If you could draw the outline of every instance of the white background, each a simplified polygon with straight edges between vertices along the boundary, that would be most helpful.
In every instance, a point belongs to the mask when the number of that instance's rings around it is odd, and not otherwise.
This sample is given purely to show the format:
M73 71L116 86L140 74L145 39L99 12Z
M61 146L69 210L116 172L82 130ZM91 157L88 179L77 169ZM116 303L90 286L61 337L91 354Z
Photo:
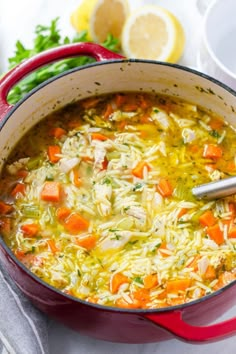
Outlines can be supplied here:
M20 39L26 46L31 47L32 43L34 29L37 24L48 25L52 19L58 16L60 17L59 25L62 35L73 36L75 33L70 24L69 18L71 13L79 4L81 0L0 0L0 72L6 71L8 66L7 58L13 56L16 39ZM49 337L51 354L150 354L154 353L169 354L197 354L201 353L216 354L234 354L236 341L235 337L224 340L217 343L197 345L187 344L174 339L166 342L157 343L153 344L135 345L112 343L100 341L85 337L64 327L58 323L51 321L49 329ZM201 32L202 18L196 7L195 0L130 0L131 7L134 8L147 3L154 3L165 7L173 12L179 19L183 25L186 35L186 45L184 54L181 59L180 64L192 67L196 67L196 59ZM227 314L227 318L235 316L236 309L235 307Z

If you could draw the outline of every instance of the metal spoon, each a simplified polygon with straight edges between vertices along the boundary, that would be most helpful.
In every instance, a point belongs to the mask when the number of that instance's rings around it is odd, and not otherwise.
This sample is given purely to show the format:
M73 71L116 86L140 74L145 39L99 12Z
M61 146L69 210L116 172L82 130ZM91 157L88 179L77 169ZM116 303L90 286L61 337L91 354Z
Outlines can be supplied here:
M236 194L236 176L217 181L204 184L192 188L192 194L198 199L208 199L206 200L216 199L232 195L232 194Z

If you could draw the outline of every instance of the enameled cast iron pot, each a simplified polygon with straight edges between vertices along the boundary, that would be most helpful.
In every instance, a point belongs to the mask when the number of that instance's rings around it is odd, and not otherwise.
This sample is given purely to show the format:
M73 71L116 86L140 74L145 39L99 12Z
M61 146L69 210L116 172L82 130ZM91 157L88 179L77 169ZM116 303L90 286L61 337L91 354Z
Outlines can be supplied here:
M43 53L21 64L8 73L0 82L0 167L20 137L30 128L49 113L73 101L98 94L127 91L141 91L156 92L179 97L216 112L236 127L236 93L222 84L200 73L177 65L145 60L127 60L122 57L94 44L80 43L57 48ZM213 293L191 303L165 308L149 310L129 310L102 306L85 302L67 295L45 283L35 276L18 261L0 237L0 256L2 264L26 296L40 309L44 312L74 329L96 338L110 341L132 343L141 343L158 341L176 336L180 339L195 342L218 340L236 333L236 317L223 322L207 326L235 304L236 294L236 281ZM48 63L64 58L77 55L89 55L96 59L96 63L81 67L62 74L44 83L30 93L14 107L8 104L6 98L9 91L18 81L34 70Z

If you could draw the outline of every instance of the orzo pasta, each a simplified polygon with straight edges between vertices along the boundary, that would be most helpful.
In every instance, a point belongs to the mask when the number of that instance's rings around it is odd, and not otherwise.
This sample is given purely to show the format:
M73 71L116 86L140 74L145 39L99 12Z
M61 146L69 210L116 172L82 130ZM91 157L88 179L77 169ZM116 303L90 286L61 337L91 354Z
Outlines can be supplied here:
M195 199L190 191L194 186L236 174L236 147L235 130L216 116L193 104L169 97L146 93L118 93L86 99L72 104L52 114L34 127L20 140L5 165L2 174L0 185L0 229L5 241L19 260L41 279L64 292L78 298L103 305L127 308L156 308L177 305L197 299L218 289L236 279L236 201L235 196L209 202Z

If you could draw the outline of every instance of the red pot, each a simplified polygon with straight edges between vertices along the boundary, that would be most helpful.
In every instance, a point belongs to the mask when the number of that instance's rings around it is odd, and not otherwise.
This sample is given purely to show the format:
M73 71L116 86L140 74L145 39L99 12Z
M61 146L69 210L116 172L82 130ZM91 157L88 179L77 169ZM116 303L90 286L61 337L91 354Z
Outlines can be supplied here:
M17 140L31 127L49 113L73 101L98 94L120 91L147 91L163 93L180 97L218 113L232 124L236 124L235 116L236 106L236 93L217 81L193 70L176 65L146 60L126 60L122 57L94 44L80 43L57 48L43 53L21 64L9 72L0 82L0 168ZM206 326L235 304L236 294L236 281L212 294L190 303L162 309L144 310L127 310L91 304L67 295L45 283L30 272L16 258L0 237L0 256L3 265L18 286L24 293L37 307L50 316L79 331L84 334L100 339L119 342L136 343L155 342L175 336L183 340L197 342L216 340L236 334L236 317L220 323ZM95 58L97 63L78 68L62 74L44 83L30 93L14 107L10 106L6 101L7 93L20 79L41 66L56 60L77 55L89 55Z

